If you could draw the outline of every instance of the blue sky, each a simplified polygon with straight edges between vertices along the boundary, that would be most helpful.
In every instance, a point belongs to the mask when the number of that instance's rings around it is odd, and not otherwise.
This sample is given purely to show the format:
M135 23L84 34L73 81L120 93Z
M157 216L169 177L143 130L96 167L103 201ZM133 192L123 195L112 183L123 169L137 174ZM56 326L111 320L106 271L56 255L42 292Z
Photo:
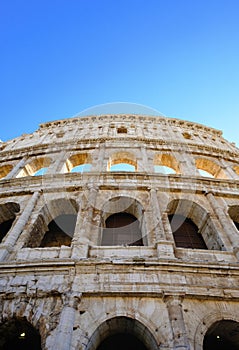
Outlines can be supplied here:
M238 126L239 104L239 0L66 0L0 0L0 114L1 120L0 139L7 140L37 130L39 123L47 121L71 117L92 106L115 102L126 102L148 106L159 111L164 115L197 122L223 130L226 138L239 144Z

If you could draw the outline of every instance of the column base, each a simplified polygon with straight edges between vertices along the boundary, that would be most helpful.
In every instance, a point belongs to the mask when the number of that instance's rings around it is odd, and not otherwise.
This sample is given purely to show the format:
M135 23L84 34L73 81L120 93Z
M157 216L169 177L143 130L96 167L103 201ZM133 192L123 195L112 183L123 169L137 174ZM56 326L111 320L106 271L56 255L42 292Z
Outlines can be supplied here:
M10 253L11 255L12 249L12 247L11 246L3 245L4 246L0 247L0 261L4 261L7 257Z
M160 241L156 243L157 252L158 258L165 259L176 259L174 252L174 246L173 242L165 241Z
M82 245L78 244L80 245L73 245L72 250L71 258L73 259L77 259L88 258L89 252L89 245L87 244Z

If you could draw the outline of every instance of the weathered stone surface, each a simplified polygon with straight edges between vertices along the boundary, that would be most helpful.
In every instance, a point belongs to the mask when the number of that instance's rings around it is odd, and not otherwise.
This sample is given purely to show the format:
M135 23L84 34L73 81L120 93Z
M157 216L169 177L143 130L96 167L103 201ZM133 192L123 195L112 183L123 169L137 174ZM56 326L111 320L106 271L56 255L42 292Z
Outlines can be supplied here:
M223 138L220 131L201 125L185 121L160 117L129 115L118 115L67 119L43 124L36 132L6 142L0 150L0 225L14 219L8 231L2 226L2 241L0 245L0 339L9 320L16 319L28 321L41 335L41 349L56 350L96 350L102 341L113 333L128 332L144 343L147 349L181 349L202 350L205 335L214 323L224 319L239 322L239 233L237 227L239 219L239 150ZM143 240L139 245L121 244L102 246L103 231L108 217L118 212L133 215L139 222ZM168 216L176 213L188 218L194 222L205 242L207 249L188 248L176 245ZM48 239L49 246L39 247L51 221L63 216L76 216L74 235L70 235L71 245L67 246L70 237L62 237L61 246L53 246L57 240ZM123 162L134 167L134 171L110 171L110 167ZM164 165L164 170L171 168L172 174L156 172ZM199 169L207 171L214 177L200 175ZM42 168L48 168L43 175L33 175ZM70 172L75 166L80 166L77 172ZM84 164L92 164L84 172Z

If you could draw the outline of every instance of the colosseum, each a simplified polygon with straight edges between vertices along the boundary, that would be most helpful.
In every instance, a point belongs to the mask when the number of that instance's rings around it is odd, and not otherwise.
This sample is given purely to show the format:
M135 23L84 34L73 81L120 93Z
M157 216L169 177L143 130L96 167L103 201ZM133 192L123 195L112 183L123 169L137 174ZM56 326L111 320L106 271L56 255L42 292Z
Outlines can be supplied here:
M157 350L223 350L239 350L239 148L223 138L222 132L213 128L179 119L156 116L119 114L77 117L41 124L37 130L0 144L0 302L0 350L24 349L73 350Z

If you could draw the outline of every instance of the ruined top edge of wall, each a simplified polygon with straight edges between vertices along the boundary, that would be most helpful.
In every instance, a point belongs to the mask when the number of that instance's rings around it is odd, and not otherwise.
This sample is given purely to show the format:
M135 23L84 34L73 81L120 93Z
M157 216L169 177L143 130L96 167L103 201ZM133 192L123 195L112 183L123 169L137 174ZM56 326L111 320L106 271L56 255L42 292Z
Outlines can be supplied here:
M183 128L196 128L197 130L201 130L207 132L213 133L214 135L221 136L223 131L211 127L205 126L201 124L180 119L161 116L162 115L155 116L132 114L117 114L113 115L111 114L109 115L102 115L96 116L96 115L71 118L57 120L40 124L39 128L42 129L58 126L63 126L77 123L78 124L84 124L88 122L92 123L95 122L100 122L105 121L114 123L117 122L138 122L136 123L145 122L152 123L156 125L160 124L166 126L180 126Z

